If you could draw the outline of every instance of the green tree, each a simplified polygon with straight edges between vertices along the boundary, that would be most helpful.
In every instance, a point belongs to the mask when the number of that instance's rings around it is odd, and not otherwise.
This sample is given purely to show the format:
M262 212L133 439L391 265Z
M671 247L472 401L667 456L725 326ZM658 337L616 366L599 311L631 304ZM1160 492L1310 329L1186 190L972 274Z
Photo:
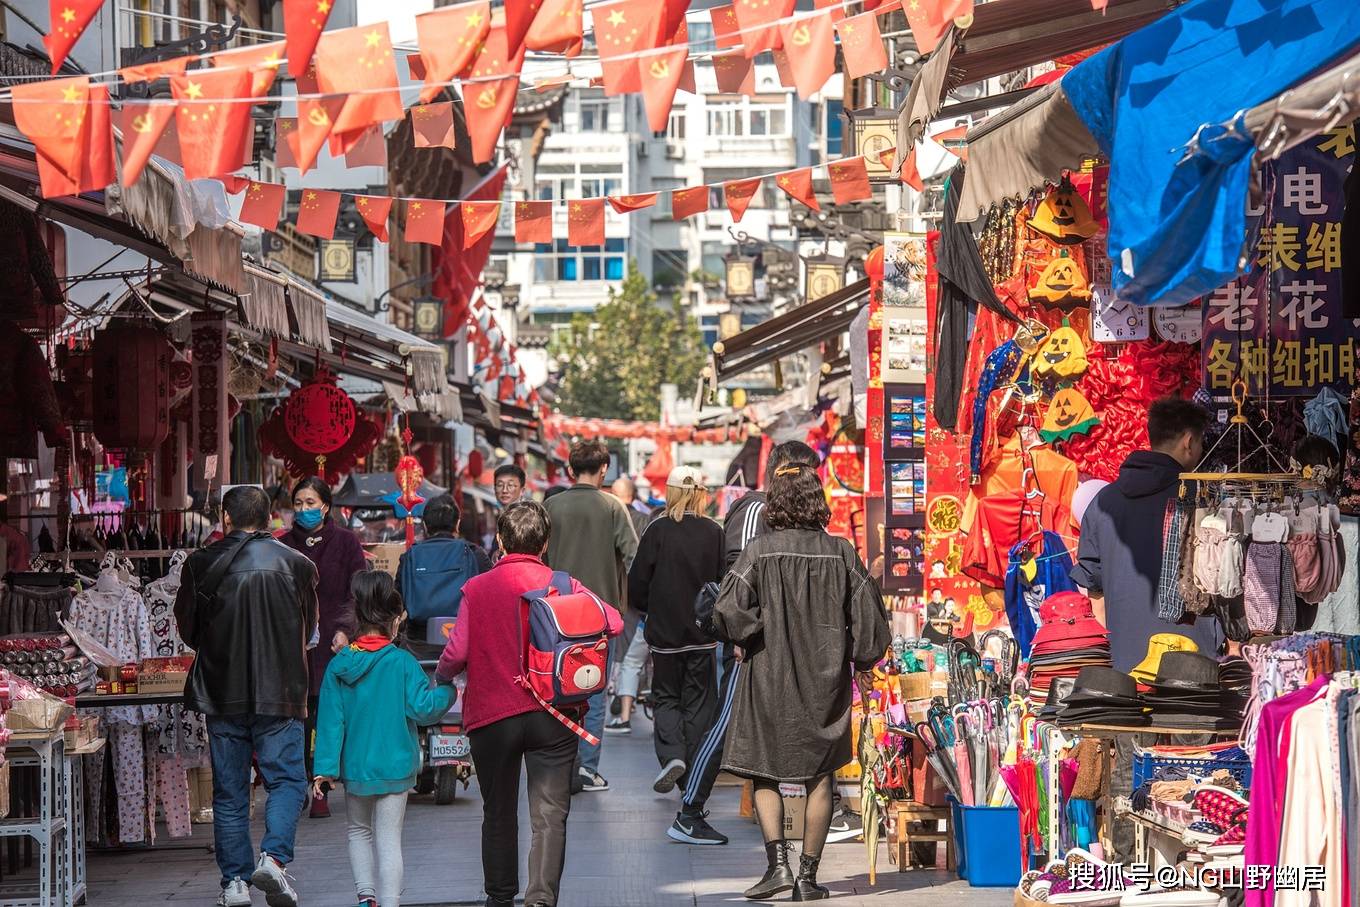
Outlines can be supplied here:
M654 421L660 414L660 385L674 383L684 391L693 387L707 358L697 325L679 307L662 305L632 260L619 290L611 290L609 300L592 314L574 316L570 330L553 351L564 362L558 400L566 415Z

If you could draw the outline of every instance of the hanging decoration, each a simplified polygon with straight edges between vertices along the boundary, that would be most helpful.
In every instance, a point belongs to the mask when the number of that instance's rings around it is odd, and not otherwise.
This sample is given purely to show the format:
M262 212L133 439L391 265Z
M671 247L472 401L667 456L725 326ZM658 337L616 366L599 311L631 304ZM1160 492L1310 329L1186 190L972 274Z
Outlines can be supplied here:
M170 425L170 370L174 351L162 333L152 326L117 322L95 335L91 349L93 384L93 426L95 436L104 447L147 454L155 450L168 436Z
M333 484L374 448L382 435L382 424L361 411L347 394L337 386L335 374L323 366L281 404L259 428L258 437L262 453L282 459L291 475L300 476L314 474Z
M408 452L400 458L393 473L401 493L394 501L394 512L398 518L405 520L406 534L406 545L408 549L415 543L414 518L417 508L425 501L417 492L424 480L424 470L417 458ZM409 427L403 434L404 439L410 435Z

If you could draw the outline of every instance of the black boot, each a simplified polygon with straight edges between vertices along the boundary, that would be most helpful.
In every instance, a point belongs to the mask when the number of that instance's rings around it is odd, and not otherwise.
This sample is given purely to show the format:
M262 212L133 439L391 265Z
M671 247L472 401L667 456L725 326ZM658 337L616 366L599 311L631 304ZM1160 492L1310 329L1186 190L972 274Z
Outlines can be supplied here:
M794 888L795 878L789 863L789 845L783 840L765 843L768 867L764 876L754 885L744 892L744 896L749 899L767 899Z
M792 900L796 902L826 899L830 897L829 889L816 883L816 876L820 861L820 856L815 857L803 854L800 859L800 868L793 889Z

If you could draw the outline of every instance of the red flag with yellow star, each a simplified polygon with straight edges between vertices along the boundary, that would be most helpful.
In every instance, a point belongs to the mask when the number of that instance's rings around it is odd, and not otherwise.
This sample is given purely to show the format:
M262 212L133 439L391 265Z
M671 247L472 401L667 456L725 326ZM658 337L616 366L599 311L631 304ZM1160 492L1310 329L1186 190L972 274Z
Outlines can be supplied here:
M49 172L54 175L50 181L44 180L42 188L44 196L65 194L62 184L74 186L79 180L81 150L79 140L85 126L90 88L88 77L82 76L57 80L17 83L11 88L16 126L34 145L41 175Z
M49 0L50 32L42 38L52 62L52 74L57 75L70 51L102 6L102 0Z
M261 96L267 92L274 82L279 69L283 64L285 47L284 42L273 42L268 44L230 50L211 55L210 60L213 67L221 69L239 67L247 68L252 74L252 95Z
M258 226L267 231L275 231L281 218L286 190L282 184L278 184L250 181L242 205L239 218L241 222Z
M865 160L862 155L830 162L826 165L834 198L837 205L842 205L872 197L872 190L869 182Z
M309 70L319 39L325 27L332 8L332 0L283 0L283 11L286 40L286 55L290 74L295 78Z
M733 4L728 5L711 8L709 11L716 44L719 49L740 47L743 42Z
M314 67L294 78L299 96L296 123L297 129L286 136L296 166L304 173L313 167L320 150L326 143L331 133L332 125L344 102L342 97L304 97L319 94L319 89Z
M352 168L367 166L386 167L388 162L386 138L381 125L376 125L364 130L354 137L351 144L343 152L346 168ZM332 155L336 155L342 146L332 138Z
M186 71L187 65L191 58L187 57L177 57L169 60L124 67L117 72L124 83L132 84L153 81L159 78L181 74Z
M637 60L642 86L642 91L649 127L654 132L665 132L675 94L685 70L688 53L687 45L658 51L641 56Z
M500 133L510 118L519 87L519 72L523 64L524 50L522 46L511 54L506 29L497 27L491 30L472 63L460 86L463 94L465 119L472 143L474 163L482 163L492 160Z
M413 143L415 148L443 147L453 149L455 145L454 113L452 102L440 102L410 107L410 114L413 130Z
M776 178L776 184L791 198L803 204L813 210L821 210L813 189L811 167L779 173Z
M628 213L652 207L659 196L658 192L612 196L606 197L610 205L617 213Z
M754 57L762 50L779 48L781 44L779 22L792 14L796 0L734 0L735 16L740 26L743 47L747 57Z
M957 20L971 24L974 0L902 0L901 5L921 54L932 52L951 22Z
M802 16L781 26L782 39L797 93L804 99L821 90L835 70L835 43L833 22L827 13L816 13L809 16Z
M107 85L93 85L90 89L87 106L86 125L80 141L81 147L84 152L76 192L99 191L117 181L116 164L112 126L112 109Z
M581 52L583 41L583 0L544 0L526 36L525 47L530 50L563 54L568 57L575 57Z
M763 181L762 176L748 179L726 181L723 185L724 199L734 222L740 222L751 201L760 188Z
M919 171L917 160L917 151L915 146L903 161L899 173L901 181L919 192L924 191L924 183Z
M333 238L341 197L339 192L314 189L303 189L301 195L296 225L300 232L325 239Z
M877 19L877 13L871 12L840 20L835 26L839 35L845 63L845 75L850 78L858 78L883 71L887 68L888 62Z
M462 201L460 204L463 229L463 248L468 249L476 244L496 226L500 215L501 201Z
M787 52L783 49L776 49L770 52L781 85L787 88L796 88L796 84Z
M488 0L475 1L441 8L415 17L418 43L425 84L421 91L420 100L425 103L438 96L453 79L468 69L490 30L491 10ZM416 57L407 57L413 63Z
M543 3L543 0L503 0L503 6L501 11L504 21L509 47L512 51L522 50L527 35Z
M648 0L616 0L592 7L593 28L601 61L606 95L642 92L642 84L636 59L628 55L636 51L653 48L660 44L661 11Z
M248 69L195 70L172 78L171 89L177 105L175 118L184 170L188 179L210 178L233 172L240 167L253 139L253 126L250 114L252 101L239 99L250 97L253 76Z
M679 221L706 211L709 205L709 189L707 185L702 185L680 189L672 190L671 197L673 219Z
M317 46L317 82L321 93L346 97L332 125L331 134L341 138L345 151L367 127L403 118L404 113L398 88L399 83L387 23L324 32Z
M130 101L125 101L120 112L120 128L123 138L123 186L130 186L136 183L175 113L175 105L167 101Z
M296 117L275 117L275 165L280 168L298 168L298 163L294 155L293 147L297 144L296 133L298 127L298 121Z
M844 0L814 0L814 7L818 10L826 10L834 23L838 23L846 17ZM860 10L866 10L874 8L878 5L878 0L865 0Z
M368 228L378 240L385 243L389 241L389 237L387 223L393 199L387 196L361 196L355 196L355 205L356 209Z
M520 243L551 243L553 239L552 201L520 201L515 203L515 242Z
M711 56L718 91L725 93L736 93L750 95L755 94L754 69L754 61L738 50Z
M575 247L588 246L603 246L605 242L605 200L600 197L590 199L577 199L568 201L568 244Z
M446 203L438 200L416 199L406 201L404 238L406 242L419 242L438 246L442 244Z

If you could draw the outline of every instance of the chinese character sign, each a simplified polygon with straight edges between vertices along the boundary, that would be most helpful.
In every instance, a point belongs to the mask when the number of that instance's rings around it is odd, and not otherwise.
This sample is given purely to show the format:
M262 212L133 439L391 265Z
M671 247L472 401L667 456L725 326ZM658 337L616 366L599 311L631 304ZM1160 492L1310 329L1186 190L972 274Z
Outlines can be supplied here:
M1261 220L1248 245L1249 273L1204 298L1203 358L1205 388L1217 395L1227 394L1237 377L1246 381L1251 394L1311 395L1324 386L1346 389L1354 382L1356 341L1360 336L1360 322L1341 317L1341 221L1344 209L1343 186L1354 150L1354 127L1344 126L1303 143L1263 169L1262 184L1267 203L1249 212Z

